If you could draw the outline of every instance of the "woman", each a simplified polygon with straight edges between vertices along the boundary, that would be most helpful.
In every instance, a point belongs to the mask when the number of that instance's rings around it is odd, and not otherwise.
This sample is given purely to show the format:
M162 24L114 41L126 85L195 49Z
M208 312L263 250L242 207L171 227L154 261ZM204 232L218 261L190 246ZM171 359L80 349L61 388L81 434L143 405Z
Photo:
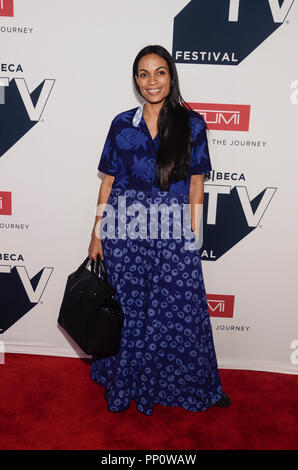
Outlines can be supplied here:
M133 65L133 78L137 91L145 101L138 107L120 113L112 121L98 167L105 175L100 187L98 202L99 211L93 228L88 256L95 260L98 254L104 262L109 280L115 289L125 314L119 353L115 356L103 359L92 358L90 378L106 388L105 397L108 403L108 410L117 412L127 409L134 398L137 409L145 415L152 415L154 404L182 407L191 411L201 411L213 405L228 406L230 401L222 389L214 347L198 246L199 228L196 207L203 203L204 191L204 173L211 170L204 119L188 107L180 95L177 71L171 55L163 47L155 45L143 48L138 54ZM167 219L167 236L161 233L161 225L165 225L164 209L188 207L193 237L174 236L181 223L177 212ZM106 224L108 211L116 216L115 227L111 222L104 238L102 227ZM158 207L163 207L161 222L158 217ZM147 222L150 207L151 222ZM192 239L195 245L186 245Z

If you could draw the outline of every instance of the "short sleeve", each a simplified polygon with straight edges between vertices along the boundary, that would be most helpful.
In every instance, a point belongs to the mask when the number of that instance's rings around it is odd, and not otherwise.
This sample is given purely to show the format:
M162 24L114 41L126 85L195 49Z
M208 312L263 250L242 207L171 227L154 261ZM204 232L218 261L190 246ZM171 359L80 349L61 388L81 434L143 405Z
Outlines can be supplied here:
M190 175L203 174L211 171L212 169L208 145L206 129L205 123L204 119L200 115L200 119L194 118L194 122L192 127L193 143L191 158Z
M114 176L119 172L119 156L116 149L116 129L115 120L113 120L110 126L104 145L98 166L98 170L106 174Z

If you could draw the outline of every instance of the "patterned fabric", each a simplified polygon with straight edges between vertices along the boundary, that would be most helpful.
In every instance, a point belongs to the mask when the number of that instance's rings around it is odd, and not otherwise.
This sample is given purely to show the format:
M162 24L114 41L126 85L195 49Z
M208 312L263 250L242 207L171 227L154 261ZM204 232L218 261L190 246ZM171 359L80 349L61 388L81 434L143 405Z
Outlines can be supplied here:
M159 142L159 138L158 133L153 140L143 117L142 110L144 103L138 108L134 108L119 114L112 120L104 146L98 167L101 172L115 176L113 187L119 187L123 188L131 187L136 189L151 190L155 190L159 189L157 185L155 167ZM203 119L199 114L192 110L189 110L189 120L194 143L192 149L189 175L199 174L203 174L212 170L209 152L206 132ZM182 194L189 194L189 189L190 177L186 183L183 179L172 183L169 188L169 192L176 192Z
M222 389L217 363L202 271L200 252L198 248L188 249L186 243L196 239L195 233L188 239L182 231L180 238L174 238L174 228L179 222L174 215L168 219L169 237L161 237L161 222L164 216L157 217L154 227L159 235L155 238L150 237L149 216L145 225L148 230L137 237L121 237L117 223L125 214L127 227L135 217L127 208L136 206L141 202L148 215L152 207L177 205L182 211L183 204L189 203L188 191L191 174L203 173L211 170L206 134L202 121L190 112L190 119L194 141L188 182L179 181L171 185L169 191L162 191L156 186L155 165L158 146L158 135L152 139L139 107L117 115L112 122L98 166L99 171L116 176L107 204L115 211L116 238L102 238L105 266L110 283L117 291L116 297L121 304L125 315L119 353L115 356L102 359L92 358L90 378L109 390L108 411L121 411L128 408L133 398L138 411L148 416L153 414L154 403L169 406L179 406L194 412L206 410L222 397ZM120 202L119 196L126 196Z

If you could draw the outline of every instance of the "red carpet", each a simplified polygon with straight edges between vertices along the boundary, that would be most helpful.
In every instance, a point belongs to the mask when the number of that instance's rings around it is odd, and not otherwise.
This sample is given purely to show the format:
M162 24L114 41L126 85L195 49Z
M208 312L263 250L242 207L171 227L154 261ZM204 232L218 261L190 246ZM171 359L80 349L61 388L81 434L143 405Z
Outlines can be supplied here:
M220 370L224 390L232 400L231 406L225 409L213 407L200 413L190 412L181 408L155 405L153 416L145 416L136 410L134 400L129 409L120 413L108 412L103 395L104 388L92 382L89 376L89 361L81 359L6 353L5 364L0 365L1 382L0 399L0 449L5 450L29 449L102 450L138 450L293 450L297 449L298 436L297 431L298 403L297 396L298 376L265 372L230 370Z

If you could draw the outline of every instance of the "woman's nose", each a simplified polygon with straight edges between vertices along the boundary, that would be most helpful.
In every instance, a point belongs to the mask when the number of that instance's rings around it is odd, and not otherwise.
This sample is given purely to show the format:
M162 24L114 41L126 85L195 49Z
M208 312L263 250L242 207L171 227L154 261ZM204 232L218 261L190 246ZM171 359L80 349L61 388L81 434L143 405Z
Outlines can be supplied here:
M149 84L153 84L157 82L155 81L157 81L155 76L154 75L150 75L149 78Z

